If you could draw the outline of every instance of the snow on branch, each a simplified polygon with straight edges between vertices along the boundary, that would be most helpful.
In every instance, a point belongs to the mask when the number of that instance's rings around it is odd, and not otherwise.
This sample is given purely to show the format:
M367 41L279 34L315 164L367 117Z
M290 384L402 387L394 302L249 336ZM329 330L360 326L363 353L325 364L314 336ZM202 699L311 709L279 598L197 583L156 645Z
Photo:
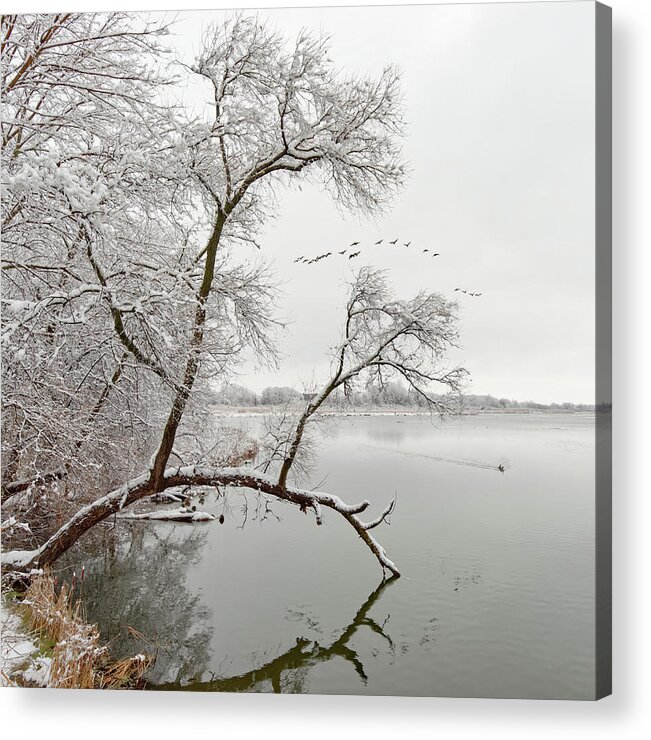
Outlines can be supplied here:
M399 72L388 66L377 78L346 76L339 71L329 57L329 38L302 31L292 43L258 17L237 14L224 23L209 27L204 36L204 47L192 69L212 82L215 111L210 136L201 137L195 161L202 162L200 179L212 198L228 212L237 207L253 185L269 175L317 170L340 206L374 212L387 202L404 180L405 172L397 142L403 131Z
M364 527L367 531L378 526L385 521L386 521L388 516L394 511L396 503L394 498L390 503L380 515L375 519L365 524Z
M355 505L349 505L336 495L280 486L274 477L255 472L248 468L215 468L204 466L185 466L166 468L161 487L155 491L149 473L141 475L81 509L43 545L35 550L6 552L2 554L2 566L20 570L37 565L41 567L51 563L91 526L143 498L168 489L199 486L216 487L227 486L252 490L297 505L303 510L311 509L315 514L317 524L322 523L322 508L329 508L343 516L356 531L377 559L383 569L397 575L401 575L395 564L388 557L383 547L369 534L368 530L380 524L393 509L393 501L376 520L366 523L359 519L358 514L366 510L370 504L367 500ZM152 518L151 513L139 518Z
M443 415L451 409L451 403L441 400L431 386L443 386L452 394L459 394L467 374L466 369L459 367L449 369L444 366L445 355L457 343L457 304L436 293L421 293L409 300L397 300L391 293L384 272L370 267L362 267L351 283L342 340L333 352L332 374L319 393L308 402L295 424L291 441L285 447L287 453L280 469L279 484L285 485L303 442L307 425L330 395L340 387L347 393L360 378L365 378L367 387L374 384L382 388L391 377L397 376L403 379L429 409Z

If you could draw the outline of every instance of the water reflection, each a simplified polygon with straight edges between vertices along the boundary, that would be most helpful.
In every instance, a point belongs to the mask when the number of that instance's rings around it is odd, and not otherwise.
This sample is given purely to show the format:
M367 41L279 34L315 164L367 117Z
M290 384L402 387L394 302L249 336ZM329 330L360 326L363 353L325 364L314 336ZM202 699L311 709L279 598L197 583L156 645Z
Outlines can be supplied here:
M88 620L99 624L103 639L109 643L112 656L117 659L142 652L156 655L156 660L148 675L151 680L187 681L189 677L199 677L204 673L210 657L209 647L213 631L211 612L203 606L200 596L190 592L185 583L187 572L198 560L205 545L207 530L198 528L150 527L143 523L131 523L128 536L123 536L113 552L96 558L88 564L84 582L79 584Z
M226 520L203 525L119 522L116 553L86 564L84 591L90 617L122 655L158 651L158 659L147 677L153 688L242 691L560 698L588 698L594 694L594 419L577 415L493 415L448 421L443 434L428 419L402 417L346 418L324 442L309 486L319 486L350 501L366 496L378 509L398 491L398 513L380 539L404 569L400 585L382 596L384 584L359 605L376 576L376 567L339 517L328 517L320 529L295 507L279 503L272 512L263 496L230 492L209 495L201 507ZM127 626L140 630L151 642L143 645L130 634ZM78 549L68 563L78 571L84 560ZM120 540L124 530L131 533L126 544Z
M216 691L235 692L266 691L270 690L276 693L302 693L306 691L306 685L311 669L321 663L325 663L335 658L342 658L349 663L363 685L367 685L368 677L365 667L359 655L349 643L357 630L361 628L367 628L382 639L391 653L395 653L395 646L392 639L385 631L389 616L380 624L368 615L370 611L387 587L398 578L392 577L382 581L361 606L350 623L342 631L339 637L328 646L322 646L317 642L297 636L295 646L276 658L246 673L228 678L212 676L210 680L190 682L180 686L176 682L156 684L150 681L148 688L162 690Z

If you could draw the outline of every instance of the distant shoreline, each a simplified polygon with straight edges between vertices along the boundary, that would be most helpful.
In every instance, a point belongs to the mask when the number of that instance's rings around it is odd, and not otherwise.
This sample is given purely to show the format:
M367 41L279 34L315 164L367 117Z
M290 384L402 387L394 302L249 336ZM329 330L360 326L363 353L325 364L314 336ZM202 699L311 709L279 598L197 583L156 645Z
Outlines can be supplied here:
M410 409L386 407L388 408L326 409L321 412L321 416L354 417L364 417L379 416L426 417L434 415L431 411L419 409ZM491 408L489 409L466 409L449 416L518 415L596 415L596 409L581 410L563 409L545 409L523 408L503 409ZM240 417L255 417L267 415L278 411L284 407L268 406L261 406L236 408L224 405L216 405L211 407L216 416L227 418Z

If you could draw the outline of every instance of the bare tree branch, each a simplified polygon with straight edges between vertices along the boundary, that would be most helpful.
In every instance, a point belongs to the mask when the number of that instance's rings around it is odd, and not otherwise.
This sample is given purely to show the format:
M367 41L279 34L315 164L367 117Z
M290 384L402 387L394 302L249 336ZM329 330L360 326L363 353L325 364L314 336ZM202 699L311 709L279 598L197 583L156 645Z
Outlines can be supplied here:
M299 449L308 423L334 391L341 387L346 388L366 373L368 383L383 379L372 373L380 368L386 368L393 374L404 379L429 408L443 414L449 409L430 388L432 382L443 386L453 393L459 393L467 373L463 368L446 369L443 364L446 352L457 344L456 304L437 294L420 294L408 301L397 300L392 296L383 271L363 266L351 285L342 342L333 352L333 373L316 397L307 403L295 426L293 438L279 473L279 485L285 485Z

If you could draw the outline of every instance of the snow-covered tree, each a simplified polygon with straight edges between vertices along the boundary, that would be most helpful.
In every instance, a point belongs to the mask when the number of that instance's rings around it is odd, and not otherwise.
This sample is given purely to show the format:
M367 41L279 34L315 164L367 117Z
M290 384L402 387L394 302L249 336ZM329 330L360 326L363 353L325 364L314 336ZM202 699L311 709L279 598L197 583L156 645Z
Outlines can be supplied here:
M180 205L166 182L169 157L164 149L174 130L173 113L156 102L161 87L171 81L159 71L166 26L117 13L2 16L2 200L3 500L55 475L59 481L58 492L75 499L85 490L112 485L131 473L147 445L146 372L165 382L165 363L151 340L170 327L176 308L168 301L165 315L153 321L150 307L180 281L169 260L182 234ZM168 246L160 255L153 252L156 241Z
M111 468L113 480L98 480L97 498L73 512L49 538L29 550L4 553L5 563L22 568L52 562L94 524L144 497L178 486L229 486L253 489L312 510L320 524L324 505L345 516L387 570L399 572L369 532L390 514L393 504L370 523L358 519L369 501L351 507L331 494L300 490L287 481L307 422L330 392L353 383L364 374L381 384L385 376L397 375L434 404L425 386L432 381L456 388L461 371L440 374L440 360L455 336L453 306L437 295L423 295L405 303L391 299L383 277L364 269L351 289L344 338L336 356L334 378L300 418L280 470L263 474L247 468L216 467L184 447L179 467L181 436L203 406L195 402L203 384L225 374L246 348L267 359L274 358L273 285L265 266L239 263L237 257L241 243L256 244L257 231L278 207L277 190L304 177L324 185L339 208L372 213L389 206L405 175L397 142L402 129L398 71L388 66L376 79L345 76L328 57L328 39L303 32L291 43L258 18L236 15L206 31L203 49L190 72L208 81L213 112L208 119L192 120L163 103L165 87L175 83L165 72L160 36L167 30L131 14L67 15L3 17L3 155L6 161L2 216L7 240L3 258L6 403L11 415L3 464L5 497L18 480L42 481L62 468L67 482L80 461L96 470L112 449L115 458L125 437L142 449L125 452L129 462Z
M159 398L169 398L183 380L177 371L184 366L201 268L197 256L212 214L205 209L182 134L192 129L184 114L160 102L174 79L165 71L164 26L135 16L114 13L7 16L2 17L3 253L3 500L54 477L67 498L77 498L82 490L100 492L141 469L153 450L161 412ZM272 288L261 267L236 264L225 247L218 260L221 282L213 313L214 332L207 353L216 372L224 371L251 342L264 350ZM22 503L31 508L34 495Z

